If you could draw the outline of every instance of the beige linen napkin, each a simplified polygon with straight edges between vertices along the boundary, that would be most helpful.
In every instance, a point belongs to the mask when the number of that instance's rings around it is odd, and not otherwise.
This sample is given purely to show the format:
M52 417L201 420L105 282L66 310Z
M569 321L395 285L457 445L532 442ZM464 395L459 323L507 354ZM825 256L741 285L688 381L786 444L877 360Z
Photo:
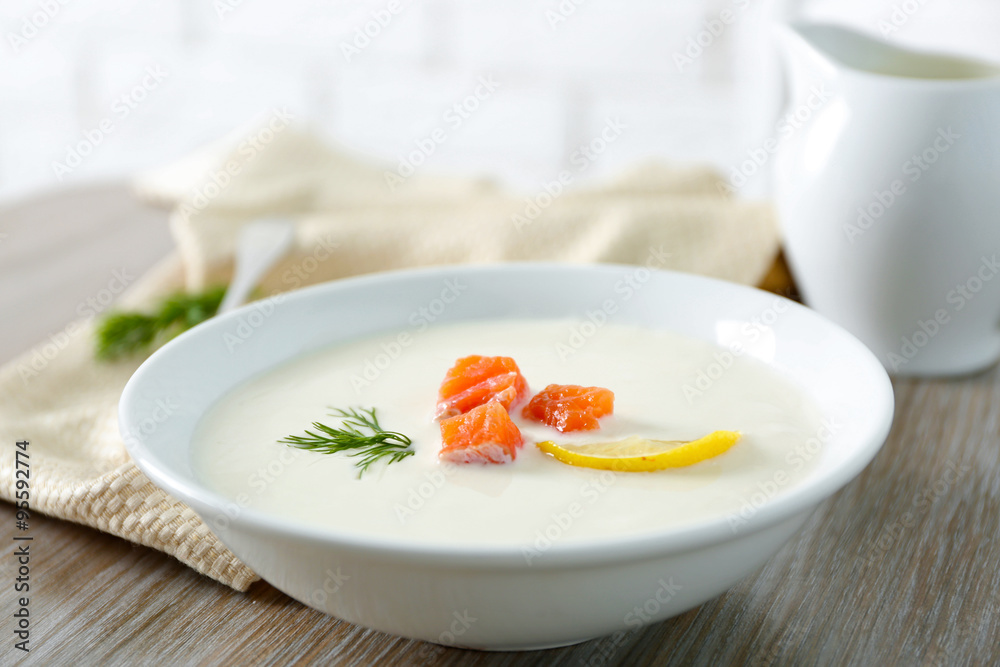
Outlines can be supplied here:
M123 298L121 308L144 308L177 288L197 289L228 278L237 234L243 222L267 215L295 220L296 248L262 283L266 294L349 275L428 264L520 260L631 263L693 272L758 285L778 254L778 236L769 206L729 200L718 176L708 169L673 169L653 164L643 165L604 185L580 187L576 173L555 174L535 192L517 195L481 180L438 177L418 172L404 179L393 178L390 171L330 148L312 134L270 120L268 134L256 129L256 149L248 152L243 132L197 155L139 178L136 187L141 196L175 207L170 220L179 251L145 276ZM39 512L84 524L169 553L190 566L238 590L245 590L258 577L225 548L190 509L153 486L129 459L118 431L116 409L121 390L141 359L99 364L93 360L92 323L80 322L63 350L49 360L41 346L0 368L0 498L15 499L14 441L29 439L32 465L32 507Z

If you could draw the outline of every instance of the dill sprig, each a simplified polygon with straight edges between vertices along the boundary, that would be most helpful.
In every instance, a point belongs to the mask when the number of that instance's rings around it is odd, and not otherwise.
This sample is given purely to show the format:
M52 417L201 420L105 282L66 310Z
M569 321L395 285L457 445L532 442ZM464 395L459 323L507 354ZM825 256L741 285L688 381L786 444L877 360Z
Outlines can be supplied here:
M315 431L306 430L304 436L293 435L282 438L278 442L302 449L328 454L346 452L348 456L362 458L355 464L359 469L359 478L367 471L370 465L384 458L387 464L394 463L414 454L411 439L401 433L384 430L379 424L375 408L346 410L330 408L332 416L341 419L340 429L318 422L312 422Z
M98 325L96 331L96 358L103 360L111 360L133 355L146 350L216 315L226 290L226 286L218 286L196 294L177 293L166 298L153 314L125 311L112 312L106 315Z

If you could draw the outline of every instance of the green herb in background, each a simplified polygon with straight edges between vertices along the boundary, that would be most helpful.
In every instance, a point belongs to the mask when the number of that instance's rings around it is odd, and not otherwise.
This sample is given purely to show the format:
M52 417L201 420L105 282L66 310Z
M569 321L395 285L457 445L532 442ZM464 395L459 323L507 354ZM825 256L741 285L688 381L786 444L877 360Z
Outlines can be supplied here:
M312 425L317 432L306 430L304 436L289 436L277 441L297 448L329 454L347 451L349 457L363 457L355 464L360 469L358 477L368 470L371 464L386 457L387 463L394 463L414 454L411 439L400 433L383 430L378 421L375 408L342 410L331 408L331 416L342 419L341 428L336 428L314 421Z
M226 286L218 286L197 294L178 293L167 298L155 313L149 314L134 312L113 312L104 317L96 328L96 357L102 360L112 360L143 352L210 318L215 315L226 291Z

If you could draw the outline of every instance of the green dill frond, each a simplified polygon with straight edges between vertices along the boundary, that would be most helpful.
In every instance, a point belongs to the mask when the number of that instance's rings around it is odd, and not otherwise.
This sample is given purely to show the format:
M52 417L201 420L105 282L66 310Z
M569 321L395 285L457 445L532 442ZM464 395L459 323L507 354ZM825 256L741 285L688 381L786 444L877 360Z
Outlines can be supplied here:
M218 286L197 294L177 293L166 298L154 313L126 312L121 311L108 313L98 324L96 330L96 357L101 360L113 360L147 351L153 347L210 318L216 314L226 290L226 286Z
M388 464L400 461L414 454L411 438L397 432L384 430L379 423L375 408L342 410L331 408L331 416L341 419L339 428L318 422L312 422L312 430L306 430L304 435L293 435L282 438L277 442L301 449L327 454L343 452L352 457L361 458L355 465L359 468L359 479L373 463L384 459Z

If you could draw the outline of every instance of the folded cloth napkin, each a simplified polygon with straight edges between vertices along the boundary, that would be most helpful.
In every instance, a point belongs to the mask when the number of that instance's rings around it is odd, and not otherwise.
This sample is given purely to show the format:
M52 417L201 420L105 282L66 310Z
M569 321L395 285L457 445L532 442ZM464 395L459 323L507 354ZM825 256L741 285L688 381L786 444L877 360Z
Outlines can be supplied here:
M428 264L517 260L632 263L700 273L748 284L761 284L778 252L778 235L770 206L728 199L720 178L709 169L677 169L645 164L604 185L585 187L573 183L578 174L565 170L534 192L519 197L486 181L415 174L406 177L335 150L308 132L271 123L252 134L241 133L180 162L140 177L135 185L139 195L174 207L170 222L179 250L132 286L118 307L143 310L176 289L197 289L229 278L237 234L242 224L259 217L283 217L295 221L296 249L261 284L267 294L348 275ZM141 361L95 362L91 322L72 324L66 348L49 360L42 345L0 368L0 498L15 500L14 441L31 440L33 510L84 524L172 554L184 563L238 590L245 590L258 577L219 542L192 510L155 487L130 460L118 431L116 406L124 385Z

